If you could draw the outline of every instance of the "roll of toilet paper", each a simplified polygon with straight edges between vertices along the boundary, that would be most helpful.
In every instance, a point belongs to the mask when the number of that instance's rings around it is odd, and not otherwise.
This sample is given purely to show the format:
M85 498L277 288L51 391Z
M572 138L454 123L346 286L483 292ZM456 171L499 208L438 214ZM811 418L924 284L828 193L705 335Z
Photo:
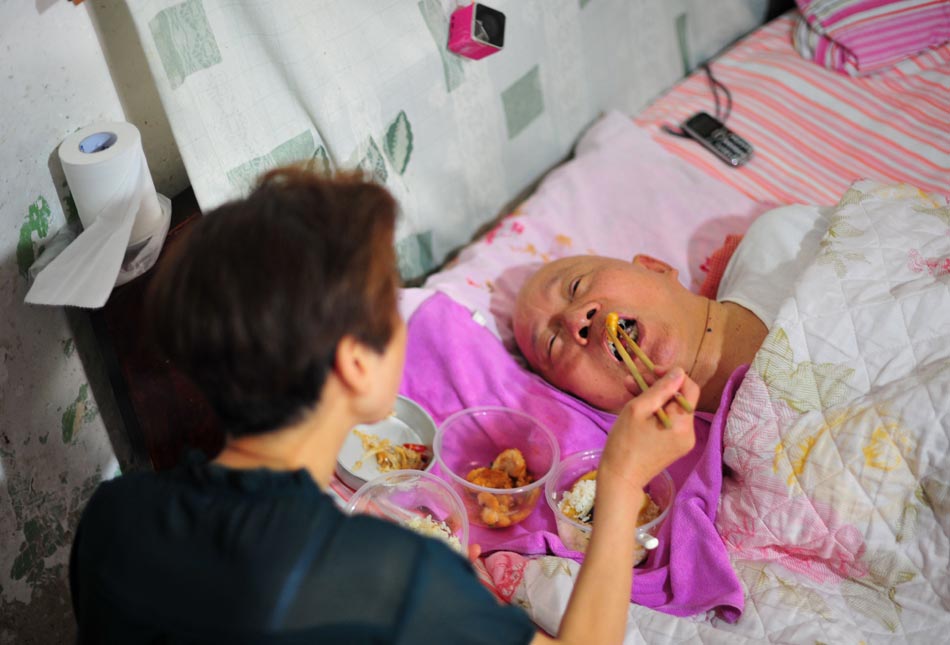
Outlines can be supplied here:
M119 276L128 249L146 246L154 248L155 236L164 237L170 217L170 203L156 193L146 161L138 129L130 123L105 121L90 124L64 139L59 148L58 154L84 230L69 246L40 272L26 297L26 302L35 304L68 305L95 308L104 305Z

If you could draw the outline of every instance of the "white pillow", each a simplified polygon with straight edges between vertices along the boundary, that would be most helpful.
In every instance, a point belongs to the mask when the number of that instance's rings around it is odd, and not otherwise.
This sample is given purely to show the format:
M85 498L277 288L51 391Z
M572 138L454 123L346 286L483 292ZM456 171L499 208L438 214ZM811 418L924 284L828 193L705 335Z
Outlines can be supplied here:
M510 313L516 293L525 279L544 262L569 255L597 254L626 259L643 252L664 260L679 270L682 284L697 291L703 280L702 262L721 245L728 233L743 233L753 219L771 206L757 203L665 150L629 118L616 111L608 113L589 128L576 145L574 157L547 174L533 195L483 237L467 246L452 265L431 276L422 288L403 289L400 308L406 318L434 291L442 291L466 307L512 349Z

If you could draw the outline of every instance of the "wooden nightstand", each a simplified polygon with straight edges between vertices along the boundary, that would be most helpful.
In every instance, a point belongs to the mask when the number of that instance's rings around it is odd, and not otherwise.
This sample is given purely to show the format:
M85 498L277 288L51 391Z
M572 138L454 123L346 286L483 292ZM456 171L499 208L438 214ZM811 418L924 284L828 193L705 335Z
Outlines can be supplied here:
M223 446L224 434L216 415L195 385L160 356L142 334L142 312L146 291L152 277L169 250L201 215L194 193L189 189L173 198L172 223L161 256L152 269L142 276L115 289L104 307L89 313L95 338L134 454L140 458L146 458L156 471L175 466L188 448L200 449L211 457Z

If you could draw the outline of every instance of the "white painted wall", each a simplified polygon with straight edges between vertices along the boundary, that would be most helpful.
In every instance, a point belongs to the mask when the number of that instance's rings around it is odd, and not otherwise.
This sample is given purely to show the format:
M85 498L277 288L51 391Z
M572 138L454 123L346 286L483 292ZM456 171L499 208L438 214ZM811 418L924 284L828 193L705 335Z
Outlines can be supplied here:
M189 184L124 1L120 0L88 0L77 7L65 0L0 0L0 289L0 643L64 643L73 641L74 626L67 581L69 548L77 519L95 484L116 474L121 446L112 447L106 427L115 432L108 401L97 402L93 391L108 399L109 391L97 387L95 357L83 316L57 308L23 305L28 283L23 274L35 253L64 223L69 214L68 189L55 152L63 137L92 121L106 119L131 121L141 129L147 159L158 191L171 197Z

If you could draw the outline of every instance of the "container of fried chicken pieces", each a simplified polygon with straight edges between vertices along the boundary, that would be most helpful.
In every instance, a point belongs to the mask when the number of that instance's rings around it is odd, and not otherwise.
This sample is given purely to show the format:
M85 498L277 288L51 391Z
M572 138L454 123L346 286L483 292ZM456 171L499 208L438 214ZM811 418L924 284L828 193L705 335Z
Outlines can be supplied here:
M433 445L435 460L443 477L452 484L465 504L470 523L487 528L506 528L522 521L534 511L543 493L544 486L559 462L560 452L555 436L545 425L526 413L505 407L485 406L464 409L447 418L438 428Z

